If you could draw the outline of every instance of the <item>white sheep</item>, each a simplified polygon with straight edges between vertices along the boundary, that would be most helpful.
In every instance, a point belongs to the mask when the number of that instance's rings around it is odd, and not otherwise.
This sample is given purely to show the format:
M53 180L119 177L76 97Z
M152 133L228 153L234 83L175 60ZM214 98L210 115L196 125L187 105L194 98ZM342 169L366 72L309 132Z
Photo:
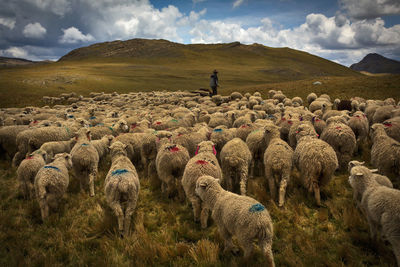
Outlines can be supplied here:
M104 182L104 190L107 203L118 220L118 229L121 237L129 235L130 224L131 222L131 217L135 209L140 189L140 185L138 175L134 166L127 156L127 153L125 149L126 146L120 142L115 142L110 146L111 154L111 166Z
M38 171L45 165L47 157L47 153L42 150L36 150L20 163L17 170L17 175L20 185L21 190L25 198L29 199L34 197L34 183L35 177Z
M383 238L388 241L392 246L398 265L400 265L400 191L386 186L381 185L374 179L371 171L363 166L356 166L351 169L349 179L350 185L358 191L361 196L361 208L366 216L369 225L371 238L376 240L379 229Z
M292 167L293 149L284 141L280 138L280 134L279 127L271 124L264 127L264 135L265 143L267 147L264 154L264 158L265 174L269 184L269 187L272 199L275 200L276 196L276 188L277 186L279 191L278 204L280 207L284 205L285 200L286 188L289 182L290 182L290 178Z
M53 162L49 164L42 167L38 172L35 177L34 186L36 194L37 199L40 207L42 220L45 221L49 214L50 210L54 211L57 210L61 199L65 193L67 189L69 182L69 177L68 170L72 168L71 155L66 153L65 153L55 155Z
M297 136L297 145L293 157L293 161L295 165L300 172L302 180L304 186L310 193L313 192L318 206L321 206L320 197L320 188L329 183L334 172L338 167L338 162L336 154L332 147L324 141L317 139L313 128L307 124L303 124L299 126Z
M209 176L202 176L197 180L195 192L212 212L212 218L217 225L220 234L224 240L224 252L237 251L232 241L232 236L236 236L240 244L244 250L244 258L248 259L252 254L254 246L253 243L256 239L262 252L266 257L269 266L275 266L272 250L273 226L269 213L264 206L254 199L246 196L241 196L225 190L219 185L219 180Z
M221 151L220 156L222 170L227 189L232 192L236 191L236 186L240 184L240 194L246 195L246 191L248 175L248 171L252 158L251 152L245 142L244 142L239 138L234 138L225 144Z
M98 169L99 156L97 151L91 142L91 130L85 128L81 128L76 134L77 142L71 151L72 160L75 177L80 181L80 187L82 191L88 184L89 188L89 192L91 197L95 196L94 189L94 181L96 177Z
M196 182L199 177L205 175L209 175L215 178L220 180L222 183L222 172L220 166L216 157L216 153L215 146L211 141L204 141L199 144L195 156L188 161L185 168L182 179L182 185L185 192L187 199L191 202L193 209L194 219L197 223L200 219L202 229L207 228L207 222L209 214L209 209L202 204L201 200L195 193Z

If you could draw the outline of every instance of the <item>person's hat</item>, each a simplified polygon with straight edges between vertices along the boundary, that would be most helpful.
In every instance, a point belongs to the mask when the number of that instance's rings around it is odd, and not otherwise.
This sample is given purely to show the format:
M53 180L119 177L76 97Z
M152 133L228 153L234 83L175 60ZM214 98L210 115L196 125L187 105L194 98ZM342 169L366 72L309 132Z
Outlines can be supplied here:
M218 73L218 71L216 69L212 72L214 73Z

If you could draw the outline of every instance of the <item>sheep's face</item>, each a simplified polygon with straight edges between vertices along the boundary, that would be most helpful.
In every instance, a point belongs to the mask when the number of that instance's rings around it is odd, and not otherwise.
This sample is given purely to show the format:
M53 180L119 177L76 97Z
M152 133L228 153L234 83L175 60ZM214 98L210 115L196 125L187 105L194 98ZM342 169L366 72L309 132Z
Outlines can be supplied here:
M373 124L370 129L370 135L371 139L375 139L373 138L380 133L380 132L385 131L384 128L383 124L377 123L375 124Z

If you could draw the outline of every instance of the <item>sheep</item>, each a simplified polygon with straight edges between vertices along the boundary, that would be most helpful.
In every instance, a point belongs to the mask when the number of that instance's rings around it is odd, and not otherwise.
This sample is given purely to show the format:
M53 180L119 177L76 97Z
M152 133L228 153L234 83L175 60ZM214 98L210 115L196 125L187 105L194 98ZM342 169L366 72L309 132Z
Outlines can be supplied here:
M396 117L394 117L390 119L384 121L383 124L385 126L385 130L388 136L394 139L399 142L400 142L400 116Z
M376 240L379 229L382 235L381 236L391 244L396 257L397 265L400 265L400 191L386 186L381 185L374 179L371 171L363 166L356 166L351 169L349 178L349 182L352 188L356 190L361 196L361 208L366 216L370 230L370 235L373 240Z
M54 155L61 153L70 153L71 150L76 143L76 138L71 138L70 140L66 141L57 141L47 142L41 145L40 150L44 150L47 154L47 159L50 160L54 157ZM45 162L49 164L49 161Z
M390 119L392 116L392 111L395 109L394 106L383 106L377 108L372 118L372 124L377 123L381 123L388 119Z
M56 154L53 161L49 164L42 167L35 176L34 185L37 200L40 206L41 214L42 221L45 221L49 215L50 210L55 211L57 210L61 199L65 193L67 189L69 182L69 177L68 170L70 170L72 166L71 155L67 153L63 153L59 154Z
M21 163L18 167L17 172L17 176L20 184L20 188L23 195L26 199L34 198L34 180L36 175L40 168L44 166L46 162L47 154L44 150L37 150L32 153L25 159Z
M196 132L188 132L186 133L182 132L182 131L172 137L172 142L176 144L179 144L183 146L188 150L190 157L193 157L195 154L196 148L199 143L207 140L208 133L208 129L207 127L203 127Z
M252 159L251 153L245 142L244 142L239 138L234 138L226 143L222 149L220 155L221 165L226 186L229 191L236 191L236 185L239 184L240 186L240 195L246 195L246 191L248 175L248 169Z
M317 95L315 93L311 93L307 96L306 100L307 98L307 102L309 106L316 98L317 100Z
M318 206L321 206L320 195L320 188L321 188L330 182L333 172L338 168L338 162L336 154L333 148L323 140L317 139L311 126L306 124L299 126L297 137L297 146L293 155L293 162L294 164L300 172L303 184L307 188L310 193L313 192Z
M251 154L251 162L249 167L250 173L249 177L252 178L254 177L255 170L262 170L262 167L261 167L264 155L264 152L266 148L266 144L264 139L264 135L262 129L256 129L249 134L246 139L246 143Z
M379 170L375 169L373 170L368 170L371 171L372 176L376 181L379 185L390 187L388 188L393 188L393 185L389 178L385 176L375 173L375 172ZM353 187L353 200L355 201L358 208L361 208L361 203L362 195L360 191L362 189L355 187ZM363 166L365 162L361 162L354 160L349 162L348 166L348 170L350 173L352 168L357 166L358 170L356 171L368 169L367 168Z
M94 140L91 142L92 144L95 148L96 149L99 156L99 161L101 161L107 155L109 151L109 147L111 143L111 142L114 138L114 136L112 135L105 135L107 136L103 136L100 140Z
M168 139L164 138L159 141L160 142L157 153L156 160L156 168L158 176L162 183L161 188L162 192L168 197L172 197L176 190L178 193L178 199L183 202L184 198L184 193L181 182L182 176L186 165L190 158L187 149L180 145L172 144Z
M240 244L244 250L244 258L248 259L251 255L253 251L253 243L256 238L262 252L266 257L269 266L275 266L272 251L273 227L272 221L269 213L264 206L254 199L246 196L241 196L230 192L223 189L219 183L219 180L209 176L202 176L197 180L196 185L195 192L205 204L212 212L212 217L217 225L220 234L224 240L224 253L231 251L237 251L232 241L232 236L236 236Z
M232 128L228 129L228 128L224 126L220 126L215 128L211 132L209 140L212 141L215 145L217 152L221 152L223 146L229 141L236 137L236 128Z
M267 148L264 153L264 158L265 174L269 184L269 187L272 199L275 200L276 196L276 184L279 189L279 193L278 204L280 207L284 205L285 200L286 188L290 180L290 176L292 168L293 149L284 141L280 138L280 134L279 127L272 124L264 127L264 138Z
M370 133L373 144L371 150L371 164L381 173L387 176L395 174L393 175L400 176L400 143L395 140L387 135L384 128L385 128L383 124L374 124L370 129Z
M294 149L295 149L297 145L297 141L296 136L299 126L303 124L308 124L313 128L314 128L311 123L312 122L306 121L295 121L292 125L289 130L288 138L288 142L290 146ZM314 134L317 135L317 133L318 132L314 131Z
M241 93L237 92L232 92L230 96L231 101L232 100L241 99L243 98L243 95Z
M345 124L341 123L329 123L329 118L327 127L325 128L320 137L320 139L328 143L335 151L339 164L339 168L342 170L346 169L349 161L350 161L356 147L356 139L355 135L353 131L350 127Z
M293 105L296 106L302 106L303 104L303 100L302 98L297 96L298 97L293 97L292 100Z
M251 124L244 124L237 128L236 133L236 137L240 138L244 141L246 141L246 139L251 132L259 128L258 127L258 126L253 123L249 123Z
M314 116L312 119L312 123L314 128L318 135L321 135L326 126L326 122L318 117L319 116Z
M80 189L83 190L85 186L89 185L89 193L92 198L95 195L94 190L94 181L96 177L98 169L99 155L96 149L91 142L91 130L85 128L81 128L75 135L77 142L71 151L72 160L75 177L79 179L80 185Z
M127 236L129 233L131 217L136 207L138 197L140 189L140 185L138 176L136 169L127 156L125 148L127 146L117 141L110 146L111 156L111 166L104 181L104 191L107 203L118 220L118 229L121 237Z
M358 149L359 145L367 141L369 130L369 124L368 120L366 116L363 112L357 110L349 120L348 122L348 126L352 129L354 133L356 138L357 144L356 150L358 151Z
M25 125L17 125L13 126L6 126L0 127L0 155L3 155L9 157L7 158L13 159L14 156L17 151L17 149L16 136L21 132L27 130L29 126Z
M134 165L138 168L138 166L141 162L141 146L143 142L144 137L147 133L126 133L115 137L112 141L112 143L118 141L122 142L123 144L127 145L126 149L128 154L128 156ZM170 136L172 135L170 132Z
M192 204L195 223L200 220L202 229L207 228L207 222L209 215L209 209L202 204L201 200L195 193L196 182L199 177L205 175L209 175L217 179L222 183L222 172L220 166L216 157L216 153L215 146L211 141L204 141L199 143L197 149L197 155L190 159L186 165L181 182L187 198Z
M53 141L65 141L69 140L72 136L72 132L74 129L66 127L58 127L50 126L46 127L30 129L20 132L16 137L16 141L18 149L18 152L15 154L12 162L13 166L18 166L21 161L26 155L26 154L38 149L46 142Z
M210 121L209 119L208 125L210 128L214 128L220 126L224 126L229 127L230 125L229 121L223 113L218 112L216 113L211 114Z

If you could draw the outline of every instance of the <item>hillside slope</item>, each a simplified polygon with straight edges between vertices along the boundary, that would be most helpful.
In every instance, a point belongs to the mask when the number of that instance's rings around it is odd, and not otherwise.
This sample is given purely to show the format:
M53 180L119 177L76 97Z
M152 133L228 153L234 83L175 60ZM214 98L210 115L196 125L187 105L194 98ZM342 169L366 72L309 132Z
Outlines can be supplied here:
M89 60L132 59L152 61L179 61L183 65L193 63L201 64L208 63L211 69L216 65L226 64L230 66L248 66L252 68L262 76L276 76L286 79L302 79L311 76L352 76L357 74L348 68L339 64L330 61L304 52L286 48L271 48L259 44L245 45L238 42L223 44L192 44L186 45L163 40L131 39L133 40L108 42L95 44L90 46L76 49L61 58L59 62L72 61Z
M398 61L387 58L375 53L371 54L369 54L366 56L358 63L351 65L350 68L357 71L365 71L367 72L376 74L377 73L383 73L400 74L400 62Z

